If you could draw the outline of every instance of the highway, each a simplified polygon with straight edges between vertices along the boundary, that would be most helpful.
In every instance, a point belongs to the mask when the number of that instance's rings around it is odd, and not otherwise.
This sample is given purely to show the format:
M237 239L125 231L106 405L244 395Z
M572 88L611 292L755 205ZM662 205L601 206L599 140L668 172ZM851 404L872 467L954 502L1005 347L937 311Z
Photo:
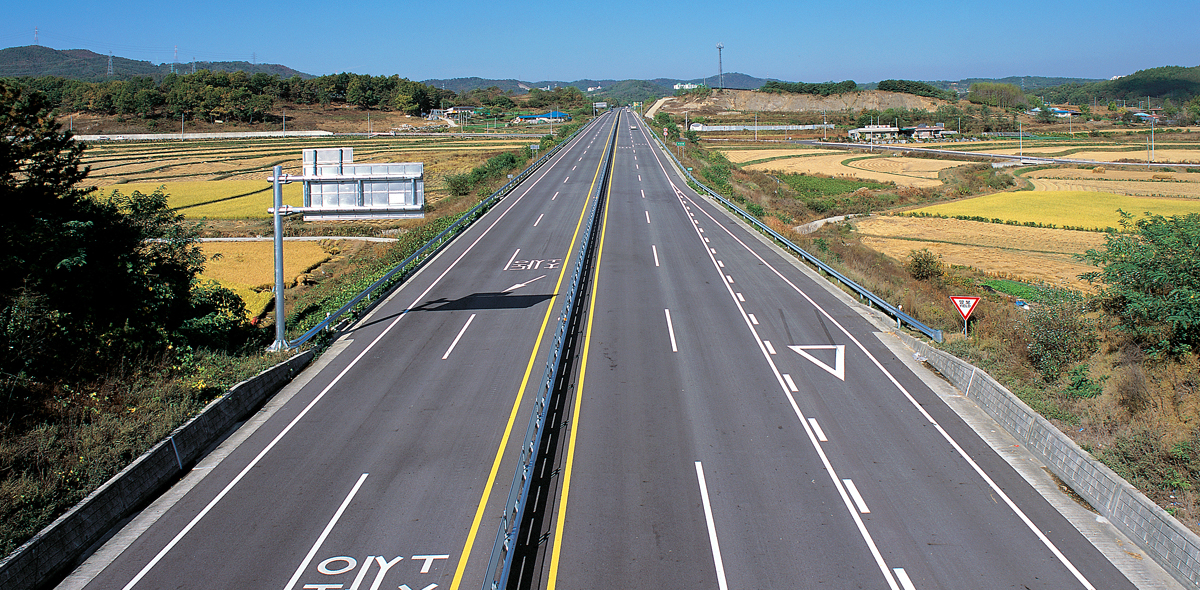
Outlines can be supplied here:
M169 502L124 529L60 588L267 588L332 590L480 588L529 412L590 202L608 188L567 385L561 389L562 429L551 447L550 489L525 535L534 558L509 587L554 589L625 588L681 589L868 588L892 589L1129 588L1135 587L875 336L878 329L685 183L631 113L617 111L597 119L550 163L473 225L327 352L216 461L201 461ZM606 188L602 168L611 146L612 167Z
M878 330L754 237L713 204L692 192L639 128L622 124L586 323L579 380L568 410L571 427L563 453L561 483L539 571L528 579L531 586L570 589L604 587L663 588L1133 588L1102 555L977 436L873 335Z
M545 363L545 341L556 327L559 289L573 269L582 222L591 199L598 194L601 169L615 126L615 113L593 122L577 140L451 244L327 353L321 364L304 374L308 381L209 472L186 492L143 531L118 532L117 542L127 544L110 563L92 564L83 587L91 589L226 588L371 588L479 588L522 435L531 390Z

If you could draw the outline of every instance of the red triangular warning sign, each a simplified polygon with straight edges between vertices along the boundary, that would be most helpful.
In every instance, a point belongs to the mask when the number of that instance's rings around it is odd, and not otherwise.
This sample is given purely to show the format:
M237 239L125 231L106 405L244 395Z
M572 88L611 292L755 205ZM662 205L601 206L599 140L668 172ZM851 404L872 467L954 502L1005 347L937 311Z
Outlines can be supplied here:
M952 296L951 298L963 319L967 320L978 303L981 297L956 297Z

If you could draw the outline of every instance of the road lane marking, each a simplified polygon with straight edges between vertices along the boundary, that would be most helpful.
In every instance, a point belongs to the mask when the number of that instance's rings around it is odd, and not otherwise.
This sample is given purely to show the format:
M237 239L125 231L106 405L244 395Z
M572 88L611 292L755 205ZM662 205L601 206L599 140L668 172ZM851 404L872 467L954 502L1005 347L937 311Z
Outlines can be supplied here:
M165 546L139 572L123 589L128 590L133 587L160 561L273 449L369 352L422 300L484 239L507 215L547 174L543 173L486 228L476 238L441 274L437 276L419 296L394 319L285 426L225 487Z
M725 275L725 277L728 283L734 283L734 279L729 275Z
M716 254L716 250L711 248L710 249L710 253L715 254Z
M639 173L638 177L638 181L641 182L641 178Z
M515 259L520 250L518 247L508 262L505 266L503 270L507 271Z
M725 264L724 266L723 261L718 260L718 267L720 268L724 268Z
M556 198L559 194L559 191L556 191L552 197L552 201L556 199Z
M564 179L563 183L565 183L569 180L569 176L568 176Z
M798 392L798 389L790 375L791 374L784 373L782 375L787 386L790 391L794 393Z
M828 442L827 438L816 419L811 417L807 419L811 426L820 442Z
M908 575L903 568L898 567L893 569L902 587L906 590L916 590L915 586Z
M866 347L820 305L726 227L722 225L708 212L703 212L747 251L807 301L855 344L922 415L937 429L940 434L1022 521L1033 534L1053 553L1058 561L1088 590L1096 590L1093 585L995 482L928 413ZM882 556L858 515L851 513L891 589L898 589L894 576L887 568ZM834 473L833 468L822 450L814 443L818 453L832 477ZM679 197L696 204L680 190L668 176L668 181ZM800 408L794 398L788 393L789 401L797 415L801 416ZM666 168L656 150L654 154L665 176ZM767 355L767 360L778 377L778 369ZM834 483L841 493L842 489L835 478ZM758 333L750 326L757 339Z
M666 322L669 334L671 345L672 352L678 352L675 335L669 309L665 309Z
M368 473L363 473L325 527L296 571L285 587L285 590L290 590L298 581L346 509L368 476ZM126 589L131 588L148 569L144 571L127 585Z
M736 295L739 302L744 302L746 301L742 293L738 292Z
M544 216L544 213L539 215L539 216L533 225L536 228Z
M750 318L752 324L756 325L760 325L757 319L754 314L749 314L749 318Z
M655 245L652 245L652 250L655 264L656 268L660 266L658 257L656 247Z
M718 580L718 586L720 590L727 590L728 586L715 527L715 521L713 515L706 482L703 471L702 463L696 460L695 465L709 537L711 547Z
M857 488L851 479L847 478L843 478L842 481L853 500L860 514L869 514L870 511Z
M845 345L812 345L804 346L790 345L789 348L841 380L845 382ZM834 366L832 367L807 352L807 350L835 350L835 359Z
M649 225L650 221L650 217L648 211L648 209L645 213L646 219L646 221Z
M473 313L468 319L447 350L441 359L446 361L465 332L473 320L477 315Z
M771 341L764 340L763 342L767 348L770 354L775 355L776 351L775 350L770 342Z
M522 283L518 283L511 286L503 291L503 293L508 293L520 288L527 286L533 282L545 277L547 275L541 275Z
M641 198L645 199L645 194L644 190L640 190L641 194Z
M556 297L551 299L527 363L527 367L518 390L499 446L486 482L458 562L450 590L459 590L478 529L483 519L487 504L504 456L504 453L520 408L522 398L537 359L537 354L550 317L555 310ZM570 245L566 259L570 258L588 209L587 204L594 190L605 158L602 154L581 211ZM553 293L559 293L568 265L563 264ZM582 393L583 375L581 374L577 391ZM565 506L567 483L564 481L563 506ZM586 368L586 353L587 349L585 344L583 367ZM609 132L610 139L615 132L615 124ZM604 234L602 229L601 236L601 249ZM597 269L599 264L599 254L597 254ZM605 207L605 219L607 218L607 207ZM611 174L609 184L611 190ZM588 333L590 337L590 321Z

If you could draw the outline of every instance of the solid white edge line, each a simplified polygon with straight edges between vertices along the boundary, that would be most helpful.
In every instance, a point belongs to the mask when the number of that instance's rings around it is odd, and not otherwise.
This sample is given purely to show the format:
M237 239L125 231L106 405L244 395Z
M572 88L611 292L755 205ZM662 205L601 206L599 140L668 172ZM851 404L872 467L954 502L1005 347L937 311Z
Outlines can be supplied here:
M468 319L449 347L444 355L443 354L442 360L446 360L450 355L465 332L473 320L477 316L474 312Z
M754 326L750 323L744 308L740 303L735 303L747 328L751 333L789 403L807 435L811 444L821 461L848 514L854 522L870 553L886 582L890 590L901 590L898 585L892 572L848 494L830 460L817 440L811 428L806 421L796 399L788 389L778 368L766 350L761 337ZM668 178L681 205L686 206L684 193ZM749 248L726 228L718 223L718 225L749 251ZM733 300L735 293L730 285L726 284L727 291ZM709 256L715 270L720 272L715 263L715 256ZM766 264L752 249L750 252ZM705 212L706 216L716 222L715 218ZM659 158L659 166L665 168ZM707 242L708 238L697 234Z
M1010 508L1087 590L1095 590L1094 586L1083 575L999 487L938 423L929 414L861 342L802 290L766 261L755 251L707 212L701 209L707 217L715 223L776 275L804 298L853 342L911 403L939 432L956 450L959 455L971 466ZM681 202L686 198L694 204L668 177L668 181L674 189ZM890 571L884 569L885 577L892 588L896 588L896 584ZM852 514L864 535L869 539L869 534L856 515ZM827 462L823 452L818 447L818 452L832 474L832 465ZM799 407L789 394L788 396L798 416L801 416ZM868 540L873 554L878 551L873 541ZM655 155L665 174L667 170L655 151ZM882 556L878 555L876 560L883 566ZM768 357L769 362L778 375L778 371ZM842 488L835 479L835 487ZM751 328L757 338L758 333Z
M719 590L727 590L728 586L722 559L711 506L706 482L701 461L696 461L695 465L709 536L717 577Z
M656 247L655 245L652 245L652 249L655 265L657 267L661 266L660 265Z
M665 309L666 321L669 333L672 351L673 352L678 352L675 335L669 309Z
M870 512L864 500L851 479L847 478L843 478L842 481L846 487L860 513L867 514Z
M284 588L284 590L291 590L298 581L346 509L364 482L368 475L367 473L363 473L355 485L346 497L315 542L302 562Z
M903 568L897 567L893 569L902 587L906 590L916 590L915 586L908 575Z
M819 441L824 442L828 442L827 438L816 419L810 416L807 420L812 427Z
M122 590L130 590L193 528L233 489L292 428L304 418L310 410L387 335L408 313L415 306L430 293L485 236L545 177L547 172L560 162L560 157L543 172L486 228L476 238L421 294L390 323L318 394L258 454L165 546L139 572Z

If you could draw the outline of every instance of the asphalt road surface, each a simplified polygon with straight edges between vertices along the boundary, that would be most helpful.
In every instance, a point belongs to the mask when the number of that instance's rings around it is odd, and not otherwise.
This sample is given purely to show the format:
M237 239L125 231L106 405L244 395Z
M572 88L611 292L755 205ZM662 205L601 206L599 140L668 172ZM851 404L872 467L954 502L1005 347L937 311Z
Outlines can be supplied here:
M550 163L450 245L307 372L299 386L218 462L200 462L183 491L153 519L123 531L67 583L92 589L171 588L396 589L479 588L556 317L576 257L586 208L601 192L603 162L615 134L614 161L579 341L565 403L562 442L540 533L535 572L520 583L535 588L770 589L778 588L1005 589L1130 588L1134 586L875 337L876 328L753 236L720 208L690 191L632 114L616 111L598 119Z
M878 330L752 236L710 201L698 197L650 144L645 127L621 126L583 347L582 374L574 393L555 516L537 585L547 588L890 588L894 589L1133 588L1123 575L952 412L872 334Z
M559 293L573 269L584 215L599 186L600 167L615 126L615 113L595 121L568 147L449 246L354 330L332 359L264 423L108 564L94 565L88 589L148 588L363 588L479 588L509 484L532 390L545 362L546 343L556 326Z

